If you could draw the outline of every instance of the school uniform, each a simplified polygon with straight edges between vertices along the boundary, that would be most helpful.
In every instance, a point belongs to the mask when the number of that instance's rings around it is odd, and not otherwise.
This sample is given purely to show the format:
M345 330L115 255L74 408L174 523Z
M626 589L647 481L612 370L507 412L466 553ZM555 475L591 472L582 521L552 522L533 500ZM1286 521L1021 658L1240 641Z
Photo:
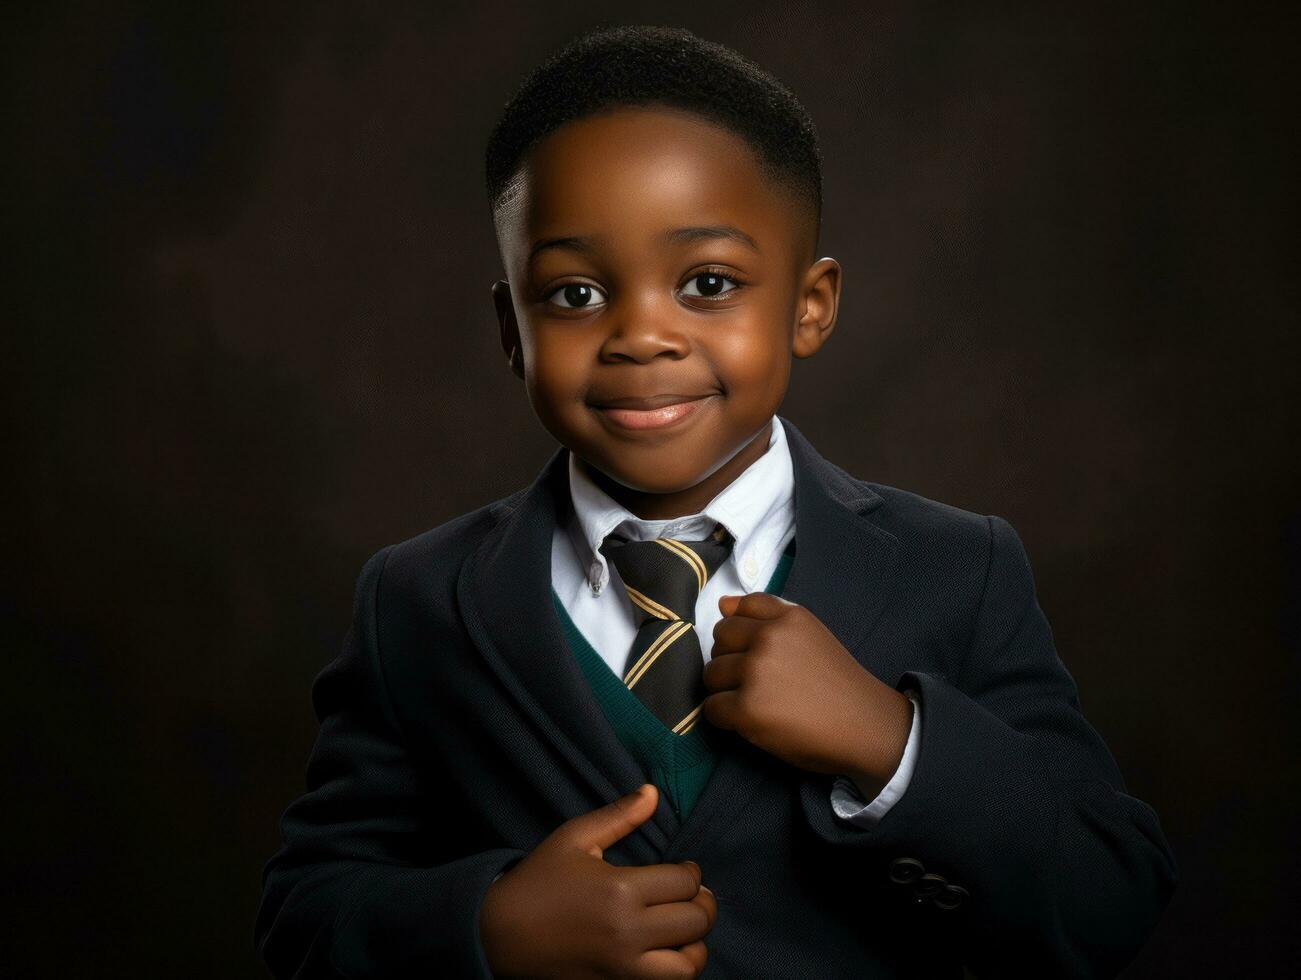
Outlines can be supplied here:
M1076 687L1054 648L1021 540L1004 519L970 513L896 488L858 480L821 457L789 420L775 417L767 453L698 515L666 522L641 522L604 496L563 448L528 488L370 557L357 580L353 621L340 656L316 678L311 697L322 727L307 767L308 792L289 807L281 822L284 846L267 864L254 939L272 971L281 977L491 976L478 935L479 906L487 886L563 822L653 781L662 788L654 816L604 852L617 866L696 860L719 905L703 977L960 977L964 961L978 975L1113 976L1136 952L1172 894L1177 867L1154 810L1128 793L1106 745L1081 714ZM621 679L632 614L597 543L614 530L634 539L701 536L717 523L731 531L735 550L702 590L695 610L703 654L708 658L719 595L768 590L809 608L873 675L914 697L913 730L898 771L876 800L864 802L845 777L802 771L703 721L687 738L655 728Z
M588 475L587 466L571 452L567 454L570 501L569 517L556 525L551 548L552 585L561 621L572 649L579 653L594 652L615 677L623 677L637 630L635 609L617 573L601 552L602 544L614 534L641 541L665 537L691 540L705 538L718 524L725 528L733 542L728 560L707 580L697 599L694 620L704 663L711 659L714 625L722 618L717 601L723 596L758 591L779 593L794 552L795 517L793 465L780 418L773 416L766 451L697 514L662 520L641 520L607 495ZM860 827L873 825L907 789L920 739L915 693L909 692L915 708L909 737L896 772L871 802L864 802L850 778L836 778L828 803L838 816ZM676 779L688 765L679 756L697 757L694 740L680 738L657 737L664 727L645 712L637 713L651 731L650 741L669 747L671 759L656 758L646 777L669 794L670 807L676 805ZM622 714L636 712L636 705L613 685L609 689L620 696L616 703L602 702L618 733ZM679 815L689 814L696 787L691 784ZM711 754L700 766L706 782L714 759ZM636 753L637 738L623 740ZM665 778L652 778L659 771Z

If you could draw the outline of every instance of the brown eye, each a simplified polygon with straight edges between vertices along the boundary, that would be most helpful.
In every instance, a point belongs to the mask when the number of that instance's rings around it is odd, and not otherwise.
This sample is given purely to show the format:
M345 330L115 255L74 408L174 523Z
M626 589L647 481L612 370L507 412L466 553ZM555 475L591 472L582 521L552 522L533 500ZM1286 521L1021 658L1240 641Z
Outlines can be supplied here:
M684 289L686 295L698 296L707 298L733 291L738 286L737 282L729 277L714 272L705 272L692 277ZM690 291L689 287L694 284L698 287L696 292ZM728 289L723 286L727 283L732 283L732 288Z
M546 298L565 308L589 308L600 305L604 301L604 296L601 291L586 283L569 283L558 288Z

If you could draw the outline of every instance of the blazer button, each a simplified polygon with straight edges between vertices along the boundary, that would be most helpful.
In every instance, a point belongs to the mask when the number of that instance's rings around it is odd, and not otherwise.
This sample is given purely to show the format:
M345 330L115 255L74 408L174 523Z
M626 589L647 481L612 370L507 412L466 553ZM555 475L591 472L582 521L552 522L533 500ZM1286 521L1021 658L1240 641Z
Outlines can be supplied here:
M927 873L920 876L912 885L912 892L917 901L921 902L928 898L932 898L942 893L948 884L947 879L940 875L932 873Z
M938 908L947 910L956 909L968 898L969 892L963 887L953 884L949 884L933 897L933 902Z
M900 857L891 862L889 873L890 880L897 884L908 884L918 879L924 872L924 866L918 860L907 857Z

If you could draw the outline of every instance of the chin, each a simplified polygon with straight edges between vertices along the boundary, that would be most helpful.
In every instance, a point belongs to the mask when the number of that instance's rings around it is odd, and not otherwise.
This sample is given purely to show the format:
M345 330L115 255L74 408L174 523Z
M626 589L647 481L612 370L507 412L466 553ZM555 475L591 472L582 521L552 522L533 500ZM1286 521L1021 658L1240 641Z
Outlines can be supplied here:
M709 475L704 469L691 474L685 474L680 471L671 472L662 467L649 467L645 469L631 470L625 466L603 464L598 467L594 467L589 463L589 468L600 468L600 472L608 478L631 490L642 493L665 494L675 493L687 490L697 485Z

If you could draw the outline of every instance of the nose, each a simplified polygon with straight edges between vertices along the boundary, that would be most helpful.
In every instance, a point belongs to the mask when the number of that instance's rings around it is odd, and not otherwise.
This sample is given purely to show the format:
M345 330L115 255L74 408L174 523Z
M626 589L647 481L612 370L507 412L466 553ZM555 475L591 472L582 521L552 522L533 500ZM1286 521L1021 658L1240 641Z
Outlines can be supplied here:
M625 296L619 306L610 308L607 312L608 333L601 349L601 359L613 361L624 360L645 363L665 354L672 359L684 358L689 353L690 343L688 335L675 320L676 306L672 300L654 296L630 297Z

